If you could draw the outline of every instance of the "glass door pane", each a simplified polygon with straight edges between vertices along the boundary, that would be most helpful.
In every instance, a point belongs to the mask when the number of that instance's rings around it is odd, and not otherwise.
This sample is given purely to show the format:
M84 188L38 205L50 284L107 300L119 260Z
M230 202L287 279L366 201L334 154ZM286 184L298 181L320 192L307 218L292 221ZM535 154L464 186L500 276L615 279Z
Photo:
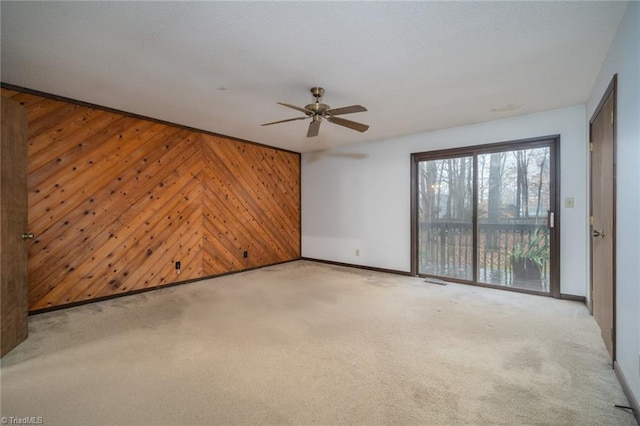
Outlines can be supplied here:
M550 230L547 226L547 214L550 207L551 192L550 171L550 147L540 147L482 154L477 156L478 178L477 208L478 212L478 282L548 292L550 279Z
M473 156L423 161L418 164L418 238L419 250L418 273L469 280L473 280Z

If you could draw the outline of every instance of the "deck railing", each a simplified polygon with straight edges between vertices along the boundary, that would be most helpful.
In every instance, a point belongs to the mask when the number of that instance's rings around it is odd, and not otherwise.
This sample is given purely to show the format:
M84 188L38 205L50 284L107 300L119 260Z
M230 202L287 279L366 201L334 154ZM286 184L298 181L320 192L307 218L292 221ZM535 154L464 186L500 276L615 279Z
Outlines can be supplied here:
M496 224L480 223L478 229L478 281L491 284L532 288L547 291L549 280L548 261L543 264L539 279L534 283L524 283L514 277L510 254L520 245L527 245L533 241L537 244L546 244L549 237L548 230L538 217L537 219L518 220L518 223L502 223ZM473 281L473 231L472 224L451 221L421 222L419 239L420 251L419 272L430 275L447 276Z

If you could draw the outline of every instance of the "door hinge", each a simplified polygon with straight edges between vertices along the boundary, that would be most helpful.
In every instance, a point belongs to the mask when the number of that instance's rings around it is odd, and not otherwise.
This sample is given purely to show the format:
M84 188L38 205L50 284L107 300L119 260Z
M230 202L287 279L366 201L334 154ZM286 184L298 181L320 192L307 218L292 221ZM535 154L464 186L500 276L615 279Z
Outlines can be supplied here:
M593 216L590 216L589 223L592 227L594 223L594 219Z
M614 122L614 113L615 112L611 111L610 118L610 122L613 126Z
M590 142L589 145L589 151L592 152L593 152L594 147L593 143Z

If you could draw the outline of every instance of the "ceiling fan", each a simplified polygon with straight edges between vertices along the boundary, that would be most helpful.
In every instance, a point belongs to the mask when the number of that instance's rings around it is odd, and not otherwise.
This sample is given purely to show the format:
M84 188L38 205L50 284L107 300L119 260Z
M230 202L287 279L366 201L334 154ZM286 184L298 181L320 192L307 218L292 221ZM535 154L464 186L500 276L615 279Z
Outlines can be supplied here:
M264 126L293 121L311 118L311 122L308 129L307 137L314 137L318 135L321 122L323 118L331 123L346 127L360 132L364 132L370 127L364 124L341 118L335 116L347 114L367 111L366 108L360 105L354 105L332 109L329 105L320 102L325 90L320 87L314 87L310 90L316 102L307 105L303 108L288 103L278 102L278 104L297 110L305 114L305 116L288 119L262 124Z

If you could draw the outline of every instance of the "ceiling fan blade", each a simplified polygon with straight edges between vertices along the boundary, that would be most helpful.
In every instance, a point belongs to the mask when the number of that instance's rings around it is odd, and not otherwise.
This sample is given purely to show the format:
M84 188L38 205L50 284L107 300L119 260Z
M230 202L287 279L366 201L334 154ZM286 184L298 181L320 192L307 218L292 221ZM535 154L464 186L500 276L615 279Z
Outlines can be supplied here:
M346 114L361 112L366 112L367 110L366 108L360 105L353 105L351 106L343 107L332 109L325 111L325 113L332 115L332 116Z
M318 135L321 122L320 120L313 120L310 124L308 130L307 137L314 137Z
M280 102L276 102L280 105L284 106L297 110L306 114L313 114L313 111L294 105L286 103Z
M327 117L328 121L334 124L340 125L360 132L365 132L370 127L367 125L337 117Z
M298 120L308 119L310 117L306 116L304 117L300 117L282 120L277 121L268 123L261 124L261 126L265 126L270 125L287 122Z

